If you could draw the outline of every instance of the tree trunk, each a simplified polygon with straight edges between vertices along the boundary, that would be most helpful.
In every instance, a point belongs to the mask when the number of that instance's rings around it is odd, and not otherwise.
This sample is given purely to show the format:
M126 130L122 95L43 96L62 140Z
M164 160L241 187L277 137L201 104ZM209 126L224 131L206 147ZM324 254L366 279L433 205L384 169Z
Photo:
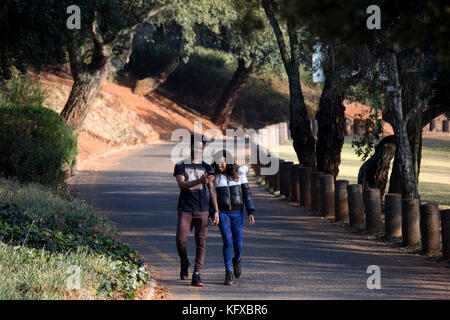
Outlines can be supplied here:
M393 135L383 138L377 145L374 153L361 167L358 174L358 184L362 184L363 189L372 188L380 189L381 197L384 195L388 179L391 160L394 158L396 146L395 143L395 139Z
M417 128L414 126L418 125L417 119L413 119L415 123L409 123L408 128L408 135L409 143L411 147L412 159L414 166L414 171L416 182L418 182L418 178L420 173L420 169L422 153L422 128ZM396 152L395 155L390 180L389 189L389 193L395 193L402 194L403 190L399 163L399 156ZM421 130L418 134L416 130ZM423 128L423 122L421 126Z
M181 62L181 57L176 57L170 61L170 62L158 76L154 78L150 77L137 81L133 90L134 93L140 96L143 96L152 92L165 83L170 75L178 68Z
M317 170L327 174L331 174L336 178L339 172L339 166L341 162L341 153L344 141L345 120L345 108L342 103L344 99L344 92L336 86L333 87L334 78L330 75L326 77L323 90L320 99L319 106L319 110L316 116L318 123L318 132L316 148L317 162Z
M399 61L399 77L404 88L402 91L402 104L403 110L409 114L405 119L406 124L407 136L411 154L412 167L416 188L417 188L420 171L421 158L422 152L422 127L427 124L427 116L423 122L423 117L421 109L421 100L418 95L424 90L421 87L421 81L418 73L413 71L415 69L422 69L423 57L411 54L404 56ZM404 194L401 170L401 155L396 153L396 155L390 181L390 185L389 192ZM411 112L416 110L418 112Z
M82 74L76 79L74 81L69 97L63 110L60 115L66 120L66 122L76 129L81 129L84 121L92 105L93 100L99 91L102 84L108 73L105 69L92 73L87 72Z
M236 102L239 96L243 89L247 86L250 75L253 69L253 63L248 67L245 66L245 61L242 59L238 59L238 66L232 78L224 90L221 97L218 102L216 107L215 112L212 118L212 122L219 126L223 130L227 127L231 119L231 116Z
M262 0L262 5L274 32L286 72L288 76L290 93L290 120L289 127L293 141L293 146L298 158L300 164L304 166L311 167L314 171L317 166L315 147L315 139L311 131L310 124L307 114L301 87L300 76L300 58L301 52L297 32L297 27L295 17L288 17L287 22L290 50L288 50L286 44L283 33L281 29L278 21L272 9L272 2L268 0Z
M291 136L293 140L293 146L298 158L300 164L307 167L311 167L313 170L317 170L316 147L316 142L310 127L310 122L307 116L307 112L302 91L300 77L300 47L297 36L297 33L291 21L288 21L288 31L291 49L291 57L290 62L286 70L288 74L290 94L290 122L289 127L291 132Z
M68 53L72 76L74 81L69 98L61 114L68 124L73 126L77 131L82 127L83 123L102 84L110 72L114 73L122 69L125 64L128 63L132 49L132 43L136 29L140 24L165 10L169 6L165 6L148 8L148 11L135 17L135 24L123 29L119 31L111 38L105 40L98 23L97 18L94 18L90 26L90 33L93 46L92 54L89 64L85 63L81 51L81 45L75 37L72 43L68 48ZM94 17L98 13L94 13Z
M412 150L410 146L407 127L407 123L408 117L405 118L403 114L402 95L402 90L400 86L399 74L397 64L397 59L395 54L391 54L389 67L392 74L391 78L394 86L393 99L393 120L395 137L397 149L396 153L401 179L403 192L402 193L404 198L415 198L419 199L419 195L414 170L414 166L412 154Z

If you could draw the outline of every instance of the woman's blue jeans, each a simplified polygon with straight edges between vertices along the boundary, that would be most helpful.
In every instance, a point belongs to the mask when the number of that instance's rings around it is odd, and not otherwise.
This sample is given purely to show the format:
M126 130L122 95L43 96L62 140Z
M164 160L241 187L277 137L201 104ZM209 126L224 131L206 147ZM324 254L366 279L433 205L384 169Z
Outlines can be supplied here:
M237 211L221 212L219 214L220 219L219 228L222 236L223 244L223 254L225 265L226 270L232 270L232 252L234 248L234 256L235 260L241 260L242 246L243 222L243 211L241 210Z

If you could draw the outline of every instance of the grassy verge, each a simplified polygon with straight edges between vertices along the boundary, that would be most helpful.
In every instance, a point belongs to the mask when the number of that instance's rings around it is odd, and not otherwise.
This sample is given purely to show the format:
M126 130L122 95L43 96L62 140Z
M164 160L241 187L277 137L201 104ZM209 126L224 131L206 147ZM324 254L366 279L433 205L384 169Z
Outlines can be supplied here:
M83 202L63 199L57 194L37 184L22 185L16 182L0 178L0 299L116 299L120 298L133 299L138 289L148 282L150 276L139 259L139 254L126 245L115 240L117 232L111 222L95 214L92 209ZM75 270L79 270L79 285L69 287L67 283L73 280Z
M419 178L419 191L423 201L437 204L442 208L450 208L450 160L450 139L435 139L423 138L423 152L421 168L421 172ZM352 137L346 137L341 156L342 160L339 171L338 179L348 180L352 183L357 183L357 177L360 166L364 163L356 155L351 146ZM280 147L280 158L298 163L297 158L291 141Z

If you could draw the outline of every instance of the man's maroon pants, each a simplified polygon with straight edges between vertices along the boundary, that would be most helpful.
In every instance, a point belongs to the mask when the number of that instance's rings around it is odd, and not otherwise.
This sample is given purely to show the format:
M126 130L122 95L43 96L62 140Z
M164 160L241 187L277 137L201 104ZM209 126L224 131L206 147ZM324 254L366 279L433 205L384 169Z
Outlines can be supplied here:
M192 229L195 228L196 256L195 261L194 272L200 272L203 265L206 249L206 239L208 232L208 220L209 212L185 212L181 211L178 215L177 231L176 236L176 241L178 253L182 262L188 261L188 257L186 247L186 242L187 236L191 234Z

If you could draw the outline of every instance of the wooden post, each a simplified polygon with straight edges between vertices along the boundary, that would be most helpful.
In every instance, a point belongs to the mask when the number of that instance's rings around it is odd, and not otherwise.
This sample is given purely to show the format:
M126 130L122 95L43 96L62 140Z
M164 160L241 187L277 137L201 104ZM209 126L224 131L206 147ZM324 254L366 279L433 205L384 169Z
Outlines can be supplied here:
M450 260L450 209L446 209L441 211L441 219L442 237L443 255L443 259L446 260Z
M408 198L402 200L402 230L403 246L412 246L416 244L420 241L419 211L419 203L418 199L414 198Z
M292 171L291 170L292 187L291 198L292 202L299 203L300 201L300 186L299 171L300 165L296 164L291 167Z
M299 168L300 188L300 205L304 207L311 207L311 175L312 169L309 167L301 167Z
M348 207L348 203L347 186L349 185L349 181L347 180L337 180L335 183L335 221L337 222L344 221L348 221L349 217Z
M334 187L334 175L324 175L320 177L320 185L321 209L322 217L329 218L333 216L335 212L335 204L334 199L335 201L334 194L335 192Z
M440 238L439 225L440 221L438 206L431 204L424 204L420 206L420 226L422 242L422 255L434 255L440 252Z
M401 194L389 193L391 194L386 194L385 199L385 233L387 237L400 237L402 234L402 216L401 209L402 211L401 198Z
M379 189L366 189L363 194L365 210L366 214L366 228L368 231L377 232L381 231L383 229L381 217L381 198Z
M362 185L358 184L352 184L347 187L348 196L349 218L351 227L363 227L365 224L365 218L363 198L362 191Z
M320 186L320 177L324 174L321 172L315 171L311 173L311 209L315 211L320 212L321 208Z

